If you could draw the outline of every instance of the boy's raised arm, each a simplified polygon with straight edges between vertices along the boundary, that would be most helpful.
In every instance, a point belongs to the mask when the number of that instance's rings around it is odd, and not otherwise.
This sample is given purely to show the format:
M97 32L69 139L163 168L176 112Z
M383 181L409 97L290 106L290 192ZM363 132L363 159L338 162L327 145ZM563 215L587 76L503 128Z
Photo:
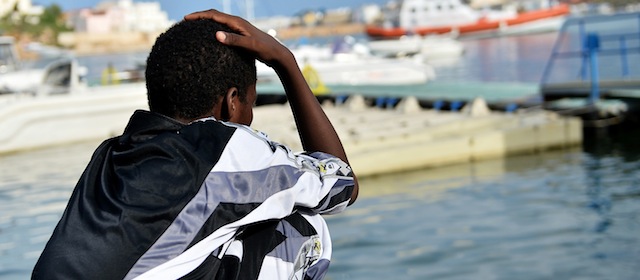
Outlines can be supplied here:
M185 20L202 19L210 19L225 24L240 34L227 33L219 31L215 36L221 43L242 48L254 54L258 60L273 68L278 75L283 85L292 110L301 139L303 147L306 151L318 151L331 154L348 163L347 157L338 135L305 80L291 51L271 36L258 29L242 18L225 14L215 10L210 10L195 13L185 16ZM350 203L356 200L358 193L358 183L354 174L354 190Z

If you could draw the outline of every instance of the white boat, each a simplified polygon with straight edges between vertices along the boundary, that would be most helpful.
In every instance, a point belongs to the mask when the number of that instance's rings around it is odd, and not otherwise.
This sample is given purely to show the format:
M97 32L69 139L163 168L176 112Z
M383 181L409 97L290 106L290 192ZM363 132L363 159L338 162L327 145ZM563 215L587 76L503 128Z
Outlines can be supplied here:
M24 66L19 69L0 74L0 92L4 95L18 94L45 95L68 93L70 88L74 88L80 85L82 77L86 72L85 68L78 66L76 61L70 57L52 57L38 60L28 64L23 62Z
M460 57L464 52L464 46L457 40L450 36L434 35L430 35L424 37L417 35L411 36L403 36L397 39L379 40L374 40L367 42L372 54L385 57L398 57L420 55L426 62L430 62L440 60L445 60Z
M5 99L0 105L0 154L89 140L99 140L121 134L131 114L137 109L147 108L145 83L138 83L104 87L93 87L67 94L62 94L47 96L16 96L10 100Z
M31 51L38 54L41 58L37 60L29 61L23 61L19 59L15 46L14 38L5 36L0 38L0 99L4 99L11 98L6 94L20 94L43 95L66 93L71 88L76 88L81 82L82 77L86 74L86 68L79 66L74 58L68 52L52 47L45 47L31 43Z
M394 85L423 84L435 78L434 68L418 59L404 58L400 59L394 58L383 58L372 55L366 45L358 43L348 42L348 47L334 46L325 46L303 45L291 49L304 73L312 72L316 79L328 86L335 85L357 86L362 85ZM273 81L278 78L272 69L259 62L258 67L258 80L262 82ZM313 82L307 79L313 89Z
M43 60L41 64L33 64L31 68L25 66L0 74L0 86L3 90L0 98L0 154L94 139L98 140L121 134L128 119L135 110L147 108L146 88L143 82L110 86L87 87L83 80L84 70L73 57L65 56ZM19 62L14 55L14 61Z
M504 5L500 10L488 9L476 10L465 4L460 0L405 0L400 2L400 5L386 12L384 23L379 25L370 25L366 27L366 33L373 38L397 38L404 35L410 35L449 34L453 36L472 36L476 37L496 35L506 35L537 32L542 32L559 29L563 18L570 13L569 5L565 4L550 5L555 1L540 1L539 7L525 11L520 11L516 4Z

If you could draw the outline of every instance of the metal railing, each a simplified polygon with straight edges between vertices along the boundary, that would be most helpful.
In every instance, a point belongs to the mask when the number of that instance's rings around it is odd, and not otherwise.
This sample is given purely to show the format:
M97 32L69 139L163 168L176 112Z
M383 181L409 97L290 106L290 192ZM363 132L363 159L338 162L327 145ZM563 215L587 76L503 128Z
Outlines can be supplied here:
M584 17L568 18L561 28L542 76L541 85L549 84L550 75L556 60L561 59L581 59L579 74L581 81L590 81L590 89L589 102L594 103L600 99L601 83L600 63L599 58L605 56L620 56L620 80L630 78L630 69L629 54L640 53L640 13L621 13L623 14L590 16ZM564 38L571 38L569 30L578 27L577 39L580 43L577 49L572 49L565 51L560 51ZM623 29L628 30L620 32L617 28L615 32L598 30L597 25L613 23L617 21L625 21ZM639 64L640 60L631 63Z

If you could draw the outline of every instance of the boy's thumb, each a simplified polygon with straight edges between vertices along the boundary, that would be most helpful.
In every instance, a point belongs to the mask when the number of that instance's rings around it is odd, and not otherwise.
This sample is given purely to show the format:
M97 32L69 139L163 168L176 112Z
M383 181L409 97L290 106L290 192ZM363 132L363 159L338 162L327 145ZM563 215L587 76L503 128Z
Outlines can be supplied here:
M227 34L225 32L221 31L217 31L216 34L216 38L219 42L224 43L226 43L227 38Z

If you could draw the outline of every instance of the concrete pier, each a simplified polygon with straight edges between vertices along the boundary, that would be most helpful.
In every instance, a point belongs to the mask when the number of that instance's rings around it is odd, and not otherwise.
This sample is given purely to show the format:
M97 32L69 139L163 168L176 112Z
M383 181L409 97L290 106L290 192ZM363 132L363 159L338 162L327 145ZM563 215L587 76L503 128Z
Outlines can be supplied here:
M393 110L367 107L361 97L355 96L342 106L325 105L325 110L335 127L342 140L354 171L360 176L367 176L485 159L579 145L582 141L582 126L580 118L562 117L554 113L540 110L520 111L513 113L491 112L482 99L477 99L458 112L426 110L419 107L415 98L406 98ZM286 104L262 106L255 109L254 128L264 131L274 140L290 146L294 151L302 149L293 120Z

